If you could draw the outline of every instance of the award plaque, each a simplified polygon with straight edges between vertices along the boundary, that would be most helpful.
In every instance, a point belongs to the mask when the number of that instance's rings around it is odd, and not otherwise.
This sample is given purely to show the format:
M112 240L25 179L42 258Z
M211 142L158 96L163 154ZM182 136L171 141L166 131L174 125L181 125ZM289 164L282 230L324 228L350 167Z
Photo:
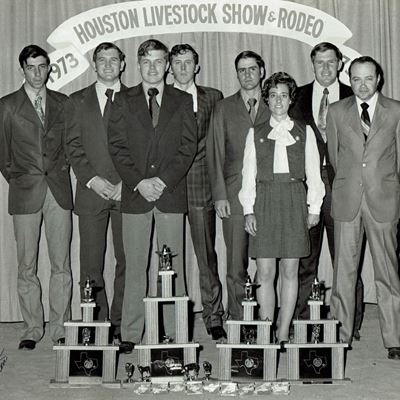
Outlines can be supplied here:
M263 349L255 349L247 348L249 349L234 348L232 350L231 373L231 378L242 378L248 380L263 379L263 366L264 358Z

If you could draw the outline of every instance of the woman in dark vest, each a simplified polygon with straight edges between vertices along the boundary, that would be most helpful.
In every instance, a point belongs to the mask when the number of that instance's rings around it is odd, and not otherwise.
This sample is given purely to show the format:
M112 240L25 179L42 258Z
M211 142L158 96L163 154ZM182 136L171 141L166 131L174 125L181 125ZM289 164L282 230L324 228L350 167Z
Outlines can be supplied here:
M256 259L258 284L257 296L260 307L260 319L274 321L275 303L275 295L274 284L276 272L276 260L280 258L279 269L281 284L280 310L276 335L278 343L284 344L289 339L289 328L297 299L298 285L298 270L299 258L307 256L310 251L308 229L318 223L321 204L325 193L324 186L320 176L319 157L315 136L311 129L300 121L290 119L287 111L294 100L296 84L291 76L283 72L277 72L265 81L262 92L262 97L272 113L269 122L251 128L248 134L244 153L242 186L239 196L245 215L245 230L250 234L249 255ZM306 194L305 182L308 188Z

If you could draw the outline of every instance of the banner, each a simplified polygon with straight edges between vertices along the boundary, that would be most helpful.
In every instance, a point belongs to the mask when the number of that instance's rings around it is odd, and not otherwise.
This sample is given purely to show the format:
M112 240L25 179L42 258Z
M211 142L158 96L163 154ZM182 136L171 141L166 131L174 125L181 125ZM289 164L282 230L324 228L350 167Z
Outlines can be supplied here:
M200 1L190 0L137 0L94 8L70 18L57 27L50 35L46 41L57 50L49 54L51 60L52 72L47 86L57 91L84 72L90 64L84 55L102 42L119 40L134 37L175 33L200 32L228 32L272 35L294 39L313 46L320 42L327 41L335 44L342 50L345 65L360 54L354 50L343 45L352 35L351 31L342 23L330 15L315 8L287 1L273 0L229 0Z

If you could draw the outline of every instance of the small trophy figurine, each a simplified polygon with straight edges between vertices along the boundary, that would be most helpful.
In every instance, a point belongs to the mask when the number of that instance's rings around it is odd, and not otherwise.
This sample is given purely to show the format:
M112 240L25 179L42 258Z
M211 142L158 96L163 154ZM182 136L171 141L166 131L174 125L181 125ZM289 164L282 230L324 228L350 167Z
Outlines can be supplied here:
M313 324L312 326L312 330L311 339L312 343L316 344L320 342L319 337L320 339L320 325L318 324Z
M197 363L188 363L190 364L186 364L183 369L187 380L189 381L193 381L197 379L200 367L199 366Z
M253 284L250 277L248 274L246 281L244 285L245 291L245 296L244 301L253 301L254 299L253 291L253 287L257 285L254 282Z
M317 300L317 301L321 300L321 284L318 279L317 276L314 280L314 281L311 286L311 291L310 300Z
M156 254L158 254L160 259L159 266L161 271L167 271L172 269L172 257L176 256L177 255L172 253L171 249L164 244L161 251L156 251Z
M144 382L149 382L151 381L151 377L150 368L149 366L144 366L138 365L138 369L141 376L141 381Z
M84 346L89 346L90 342L91 332L89 328L85 327L82 331L82 342Z
M135 369L134 364L130 363L126 363L125 365L125 369L127 376L126 384L127 383L133 383L133 381L132 377Z
M94 300L94 298L92 296L92 289L93 291L91 284L92 283L90 279L88 278L87 278L84 285L84 292L83 301L86 303L93 302Z
M205 376L205 380L208 381L210 378L212 371L212 366L210 362L206 361L203 362L203 367Z

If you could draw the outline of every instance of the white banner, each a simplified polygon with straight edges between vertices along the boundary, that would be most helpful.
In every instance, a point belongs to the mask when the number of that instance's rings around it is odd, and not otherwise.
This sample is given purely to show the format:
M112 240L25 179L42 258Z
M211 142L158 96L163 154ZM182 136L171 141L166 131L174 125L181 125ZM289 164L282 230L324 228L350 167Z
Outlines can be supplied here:
M360 54L342 44L352 37L351 31L341 22L327 13L311 7L286 1L274 0L229 0L200 1L190 0L138 0L94 8L70 18L57 27L50 35L46 41L57 50L49 54L53 71L50 75L48 86L54 90L58 90L81 74L90 66L84 54L102 42L144 36L173 33L200 32L225 32L265 34L295 39L313 46L320 42L327 41L336 44L345 56L345 64Z

